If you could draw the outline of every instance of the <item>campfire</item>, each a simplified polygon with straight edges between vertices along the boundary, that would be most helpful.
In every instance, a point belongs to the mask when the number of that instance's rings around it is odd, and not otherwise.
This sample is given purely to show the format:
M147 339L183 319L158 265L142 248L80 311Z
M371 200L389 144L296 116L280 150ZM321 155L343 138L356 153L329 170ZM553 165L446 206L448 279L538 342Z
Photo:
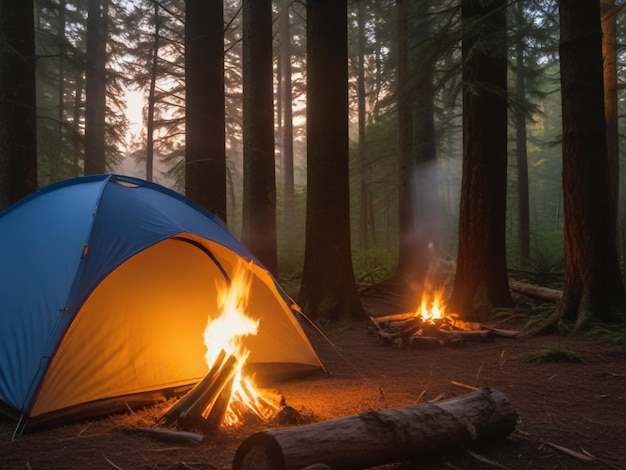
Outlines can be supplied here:
M194 387L164 414L160 421L164 421L166 426L176 423L185 430L197 429L206 432L217 430L222 425L233 426L241 423L252 416L265 421L275 415L281 404L281 397L277 394L257 388L253 377L245 375L243 371L250 351L243 344L244 337L257 334L259 322L246 314L252 277L247 265L241 263L236 268L230 281L222 287L218 286L218 306L220 314L217 318L209 320L204 331L204 343L207 349L205 357L208 367L208 372Z
M377 343L399 349L407 347L416 348L433 348L441 346L457 346L469 341L488 341L496 336L511 337L519 336L518 332L499 329L478 323L460 320L458 314L447 312L444 297L444 289L427 282L418 307L412 312L402 313L370 318L373 325L368 327L368 334L375 336Z

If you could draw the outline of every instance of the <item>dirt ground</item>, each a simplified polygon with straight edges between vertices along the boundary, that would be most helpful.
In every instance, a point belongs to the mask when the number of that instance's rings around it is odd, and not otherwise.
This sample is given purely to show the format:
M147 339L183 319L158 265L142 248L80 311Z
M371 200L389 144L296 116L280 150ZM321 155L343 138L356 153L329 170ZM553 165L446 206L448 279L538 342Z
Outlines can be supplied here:
M554 336L509 339L498 338L486 343L467 343L458 347L443 347L431 350L395 349L379 345L366 333L367 321L344 329L326 332L335 347L312 334L312 342L330 373L282 383L276 386L289 405L313 422L343 417L370 410L400 407L470 393L469 389L458 384L497 389L507 397L519 415L515 431L507 437L470 449L457 448L451 441L449 451L417 461L388 464L384 468L409 469L626 469L626 351L580 337ZM141 430L142 426L150 426L165 408L161 406L26 434L15 440L11 439L14 423L0 420L0 469L228 469L242 440L253 433L276 425L259 423L224 429L197 444L165 442ZM582 363L525 363L515 359L519 355L542 351L547 348L575 351L586 360ZM387 299L364 298L364 306L374 316L402 312L402 306Z

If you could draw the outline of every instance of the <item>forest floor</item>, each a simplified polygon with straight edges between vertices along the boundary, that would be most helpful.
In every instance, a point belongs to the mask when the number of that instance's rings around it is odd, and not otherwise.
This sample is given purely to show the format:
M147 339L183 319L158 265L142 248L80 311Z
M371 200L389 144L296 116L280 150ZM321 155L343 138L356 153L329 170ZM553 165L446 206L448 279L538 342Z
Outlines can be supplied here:
M288 403L312 423L357 414L364 411L400 407L470 393L462 384L496 389L507 397L519 415L516 430L506 438L492 441L473 449L458 448L451 442L449 451L417 462L400 462L377 468L391 469L626 469L626 351L588 338L556 335L509 339L499 338L483 343L467 343L459 347L443 347L431 350L395 349L379 345L367 333L368 321L326 332L334 347L315 334L310 337L329 373L281 383L275 386ZM15 440L11 439L14 423L0 419L0 469L231 469L234 453L245 437L274 424L246 424L233 428L224 428L197 444L164 442L140 429L151 425L171 403L100 419L86 421L25 434ZM585 360L580 363L528 363L518 360L519 356L551 349L574 352ZM363 299L368 314L375 316L406 311L396 299L388 297L368 297ZM499 326L510 329L523 326L507 323Z

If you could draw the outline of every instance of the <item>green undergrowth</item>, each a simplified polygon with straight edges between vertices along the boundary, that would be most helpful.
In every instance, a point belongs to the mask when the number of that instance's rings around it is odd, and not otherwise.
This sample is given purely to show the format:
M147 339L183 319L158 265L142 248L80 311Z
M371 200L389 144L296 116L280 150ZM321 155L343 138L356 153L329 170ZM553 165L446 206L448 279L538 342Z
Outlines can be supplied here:
M613 346L626 347L626 325L620 325L620 326L605 324L596 324L583 334L585 336Z
M523 354L513 357L512 360L523 363L584 363L585 361L584 357L579 353L575 351L555 347L551 347L543 351Z

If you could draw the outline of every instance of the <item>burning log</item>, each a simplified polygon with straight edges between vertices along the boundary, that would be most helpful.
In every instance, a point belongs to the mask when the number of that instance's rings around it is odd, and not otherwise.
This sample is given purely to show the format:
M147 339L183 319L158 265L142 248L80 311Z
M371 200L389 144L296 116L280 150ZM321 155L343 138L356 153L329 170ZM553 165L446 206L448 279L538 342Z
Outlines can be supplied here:
M209 371L197 384L174 405L156 422L159 422L165 419L165 426L168 426L177 421L181 414L195 403L213 380L219 369L226 357L225 351L221 350Z
M426 456L450 450L454 446L468 446L506 437L515 430L517 414L506 397L496 390L487 388L435 403L428 403L400 408L369 412L329 421L296 427L268 429L254 434L245 439L235 453L232 470L248 470L259 468L299 469L315 464L324 464L332 468L366 468L396 462L421 459Z
M177 421L182 428L188 430L197 428L209 431L219 428L222 421L230 399L232 386L232 380L239 366L238 359L234 355L227 356L222 350L208 372L186 395L167 411L159 421L164 420L167 427Z
M196 419L199 423L202 430L206 433L210 433L219 429L223 420L231 399L233 383L233 377L236 370L233 370L231 374L229 371L230 379L225 385L215 400L210 407L205 409L201 416L204 420Z
M215 428L219 428L232 391L228 389L225 397L220 400L220 396L229 383L232 388L232 379L237 371L238 365L238 361L236 357L231 355L226 358L219 368L213 379L206 388L194 402L181 413L178 420L182 428L188 430L196 428L204 429L205 425ZM205 416L208 417L218 401L220 404L216 413L220 415L219 422L215 423L216 417L214 413L211 423L207 423ZM223 400L226 400L226 405L223 407Z

